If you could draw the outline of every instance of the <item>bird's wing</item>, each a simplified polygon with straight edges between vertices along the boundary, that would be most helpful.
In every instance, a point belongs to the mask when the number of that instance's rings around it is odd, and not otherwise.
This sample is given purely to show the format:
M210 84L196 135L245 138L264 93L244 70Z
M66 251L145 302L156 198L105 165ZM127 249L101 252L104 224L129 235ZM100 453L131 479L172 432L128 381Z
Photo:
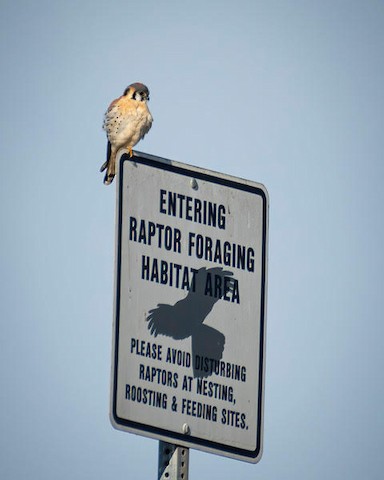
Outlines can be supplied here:
M122 96L112 101L104 115L103 129L108 132L108 130L113 122L115 121L118 114L119 108L119 103L121 102Z
M211 375L212 371L204 369L206 364L203 359L208 358L216 361L220 361L223 354L225 342L225 336L219 331L207 325L201 325L200 328L195 331L192 336L192 352L194 375L196 377L206 377Z
M106 160L100 168L100 172L102 172L107 168L111 155L111 144L109 140L107 143L107 149Z
M159 334L169 336L175 339L182 339L188 337L190 334L189 326L183 322L183 313L182 309L178 308L178 303L174 305L160 304L155 308L149 311L146 319L148 323L148 328L155 337Z

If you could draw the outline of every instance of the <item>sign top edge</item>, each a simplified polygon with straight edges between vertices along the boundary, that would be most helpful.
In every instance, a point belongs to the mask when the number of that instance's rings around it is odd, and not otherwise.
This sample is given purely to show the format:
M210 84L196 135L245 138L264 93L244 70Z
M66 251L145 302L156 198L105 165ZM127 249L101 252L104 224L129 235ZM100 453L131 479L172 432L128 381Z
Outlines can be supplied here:
M212 170L182 162L168 159L135 150L133 152L133 158L129 157L129 153L128 150L123 148L119 150L117 157L117 164L119 165L121 161L130 160L134 161L135 158L147 160L157 163L161 165L174 167L190 171L191 173L195 172L204 175L217 177L217 178L259 189L263 192L269 204L269 196L268 191L264 184L255 181L213 170Z

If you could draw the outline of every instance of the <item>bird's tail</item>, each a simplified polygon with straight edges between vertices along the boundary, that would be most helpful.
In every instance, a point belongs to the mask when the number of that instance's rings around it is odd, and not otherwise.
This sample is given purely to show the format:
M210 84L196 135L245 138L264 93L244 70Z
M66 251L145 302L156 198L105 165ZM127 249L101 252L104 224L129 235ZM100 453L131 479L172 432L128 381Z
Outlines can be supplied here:
M111 184L115 176L115 170L116 152L112 152L112 149L111 144L108 140L107 149L107 159L103 164L100 169L100 172L103 172L106 168L107 170L103 181L105 185L107 185Z

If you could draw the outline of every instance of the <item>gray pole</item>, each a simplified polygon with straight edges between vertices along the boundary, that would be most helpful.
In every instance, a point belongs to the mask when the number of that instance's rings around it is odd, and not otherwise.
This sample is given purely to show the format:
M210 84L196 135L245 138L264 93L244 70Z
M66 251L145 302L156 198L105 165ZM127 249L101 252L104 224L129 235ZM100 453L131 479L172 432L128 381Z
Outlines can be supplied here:
M189 449L185 447L181 447L176 445L161 441L159 441L158 473L158 480L188 480L189 456Z

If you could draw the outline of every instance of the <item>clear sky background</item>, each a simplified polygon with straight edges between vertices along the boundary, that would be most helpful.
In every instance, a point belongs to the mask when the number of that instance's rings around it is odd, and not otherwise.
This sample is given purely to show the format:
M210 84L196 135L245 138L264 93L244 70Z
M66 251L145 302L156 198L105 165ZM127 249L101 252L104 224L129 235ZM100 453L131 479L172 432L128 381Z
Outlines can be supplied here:
M270 194L270 232L264 456L257 466L191 450L190 479L209 479L381 479L384 466L383 227L384 181L384 4L383 0L142 1L0 0L1 191L0 387L0 479L157 479L157 441L113 430L108 419L112 320L115 218L115 184L105 188L98 170L105 157L106 138L101 126L106 107L133 81L145 82L151 90L150 108L155 119L151 132L137 147L141 151L262 182Z

